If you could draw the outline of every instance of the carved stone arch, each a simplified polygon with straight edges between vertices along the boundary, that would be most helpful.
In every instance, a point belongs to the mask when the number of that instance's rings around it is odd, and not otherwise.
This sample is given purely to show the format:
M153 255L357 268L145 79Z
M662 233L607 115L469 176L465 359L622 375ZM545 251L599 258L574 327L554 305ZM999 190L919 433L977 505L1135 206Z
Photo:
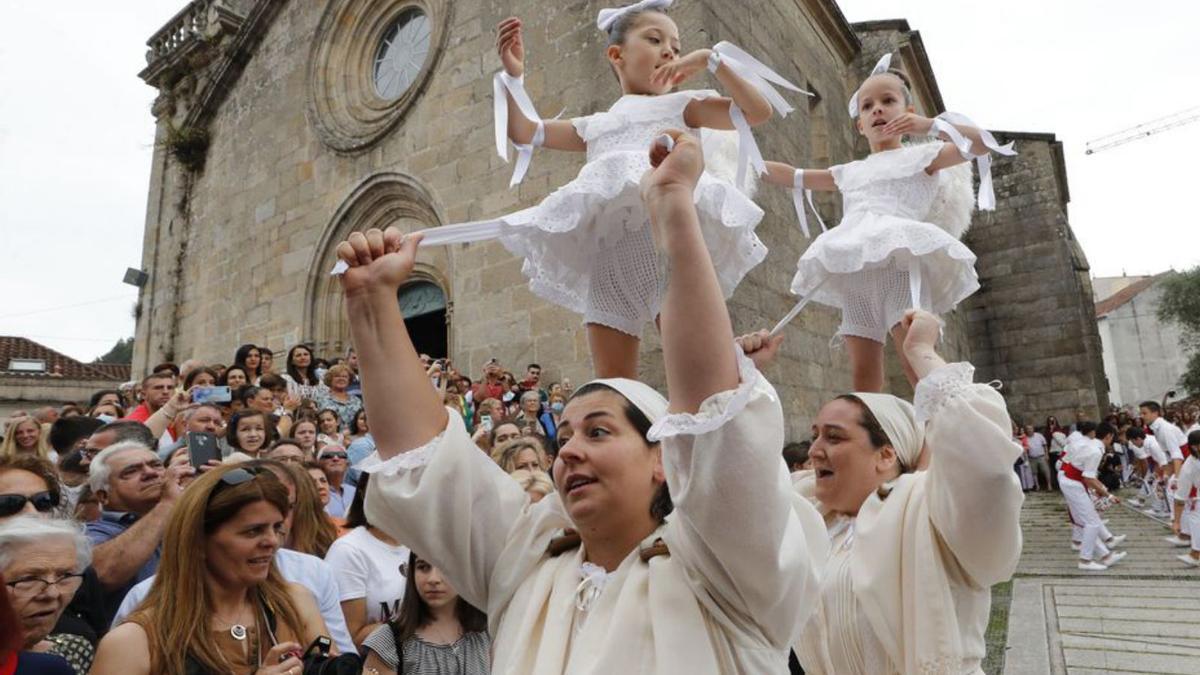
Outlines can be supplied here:
M341 354L350 344L349 328L346 318L340 281L328 273L336 261L336 246L353 232L394 225L407 233L443 224L431 193L415 179L404 174L388 172L372 175L356 186L337 209L315 249L306 285L304 330L319 354ZM446 296L447 344L452 344L453 289L450 282L452 258L447 247L421 248L410 282L426 281L437 285Z

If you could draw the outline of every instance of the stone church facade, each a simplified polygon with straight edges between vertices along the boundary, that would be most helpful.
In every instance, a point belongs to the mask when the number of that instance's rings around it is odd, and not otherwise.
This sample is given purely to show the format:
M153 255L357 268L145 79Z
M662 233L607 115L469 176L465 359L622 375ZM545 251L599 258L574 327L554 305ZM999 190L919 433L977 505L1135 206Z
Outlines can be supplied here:
M610 2L513 0L194 0L150 39L143 79L161 92L153 107L158 134L144 232L143 267L150 275L138 303L135 375L161 360L195 358L227 364L240 343L266 344L278 353L298 342L311 343L321 356L343 353L350 341L337 282L328 275L336 244L353 230L395 224L407 230L490 217L534 204L577 173L583 157L541 149L519 189L507 188L511 167L497 156L492 135L492 74L499 68L492 27L512 13L526 19L527 87L543 114L583 115L607 108L619 95L593 17ZM1064 417L1080 407L1096 415L1107 400L1086 259L1070 232L1061 145L1049 134L1009 133L1021 156L996 162L998 210L977 216L967 242L978 254L982 291L946 319L945 352L977 363L983 377L1001 379L1015 415ZM849 24L833 0L755 0L753 12L733 12L716 0L684 0L672 10L686 50L729 39L817 96L791 98L798 110L755 130L766 156L822 168L866 155L843 103L883 51L894 51L913 81L918 110L933 115L945 108L920 36L902 20ZM550 378L587 379L590 369L586 338L578 317L532 296L516 260L497 242L422 249L415 278L397 299L424 350L449 355L472 376L493 356L513 368L541 362ZM820 402L850 387L846 355L828 345L839 321L834 311L811 306L790 326L784 353L768 375L781 391L792 437L803 437ZM755 198L768 214L757 230L771 254L739 287L729 304L738 332L769 326L793 304L786 289L804 246L787 191L763 188ZM402 83L376 81L375 66L383 44L414 40ZM650 329L643 347L643 378L662 385L661 351ZM837 222L841 202L827 194L816 203L826 220ZM893 390L908 390L894 363L889 365ZM1036 327L1031 318L1053 316L1053 324ZM704 73L686 86L711 86Z

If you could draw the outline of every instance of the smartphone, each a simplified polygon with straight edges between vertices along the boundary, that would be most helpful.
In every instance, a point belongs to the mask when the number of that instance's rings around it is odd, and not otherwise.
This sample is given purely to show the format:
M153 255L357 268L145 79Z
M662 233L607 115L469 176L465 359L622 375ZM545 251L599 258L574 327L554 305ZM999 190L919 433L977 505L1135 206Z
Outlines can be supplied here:
M186 441L191 463L196 468L202 467L212 460L221 461L222 454L215 434L204 432L187 432Z
M192 403L227 403L231 401L231 391L229 386L214 386L212 387L197 387L192 394Z
M490 432L493 430L493 421L491 416L486 415L480 417L480 423L482 427L485 431Z

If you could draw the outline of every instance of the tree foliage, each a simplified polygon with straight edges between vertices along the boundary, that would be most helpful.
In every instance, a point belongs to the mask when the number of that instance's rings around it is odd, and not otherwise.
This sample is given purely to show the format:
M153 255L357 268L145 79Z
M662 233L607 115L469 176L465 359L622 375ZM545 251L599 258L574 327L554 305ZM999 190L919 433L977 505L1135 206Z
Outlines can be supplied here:
M1178 384L1192 394L1200 393L1200 266L1188 270L1167 276L1161 281L1162 293L1159 301L1158 316L1159 321L1177 323L1181 329L1181 345L1189 357L1187 367Z
M116 343L110 350L93 361L93 363L108 363L131 364L134 344L134 338L131 337L123 339L119 339Z

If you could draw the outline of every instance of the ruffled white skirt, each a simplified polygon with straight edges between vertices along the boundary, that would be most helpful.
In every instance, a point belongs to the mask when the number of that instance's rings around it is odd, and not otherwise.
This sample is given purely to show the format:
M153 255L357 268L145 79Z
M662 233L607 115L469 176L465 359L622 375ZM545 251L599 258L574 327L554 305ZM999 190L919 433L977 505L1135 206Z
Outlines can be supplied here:
M964 244L936 225L886 214L859 212L846 215L840 225L820 235L801 257L791 287L793 294L842 310L843 322L838 335L850 335L884 342L888 330L902 319L905 311L914 306L938 314L948 312L980 287L974 267L976 257Z

